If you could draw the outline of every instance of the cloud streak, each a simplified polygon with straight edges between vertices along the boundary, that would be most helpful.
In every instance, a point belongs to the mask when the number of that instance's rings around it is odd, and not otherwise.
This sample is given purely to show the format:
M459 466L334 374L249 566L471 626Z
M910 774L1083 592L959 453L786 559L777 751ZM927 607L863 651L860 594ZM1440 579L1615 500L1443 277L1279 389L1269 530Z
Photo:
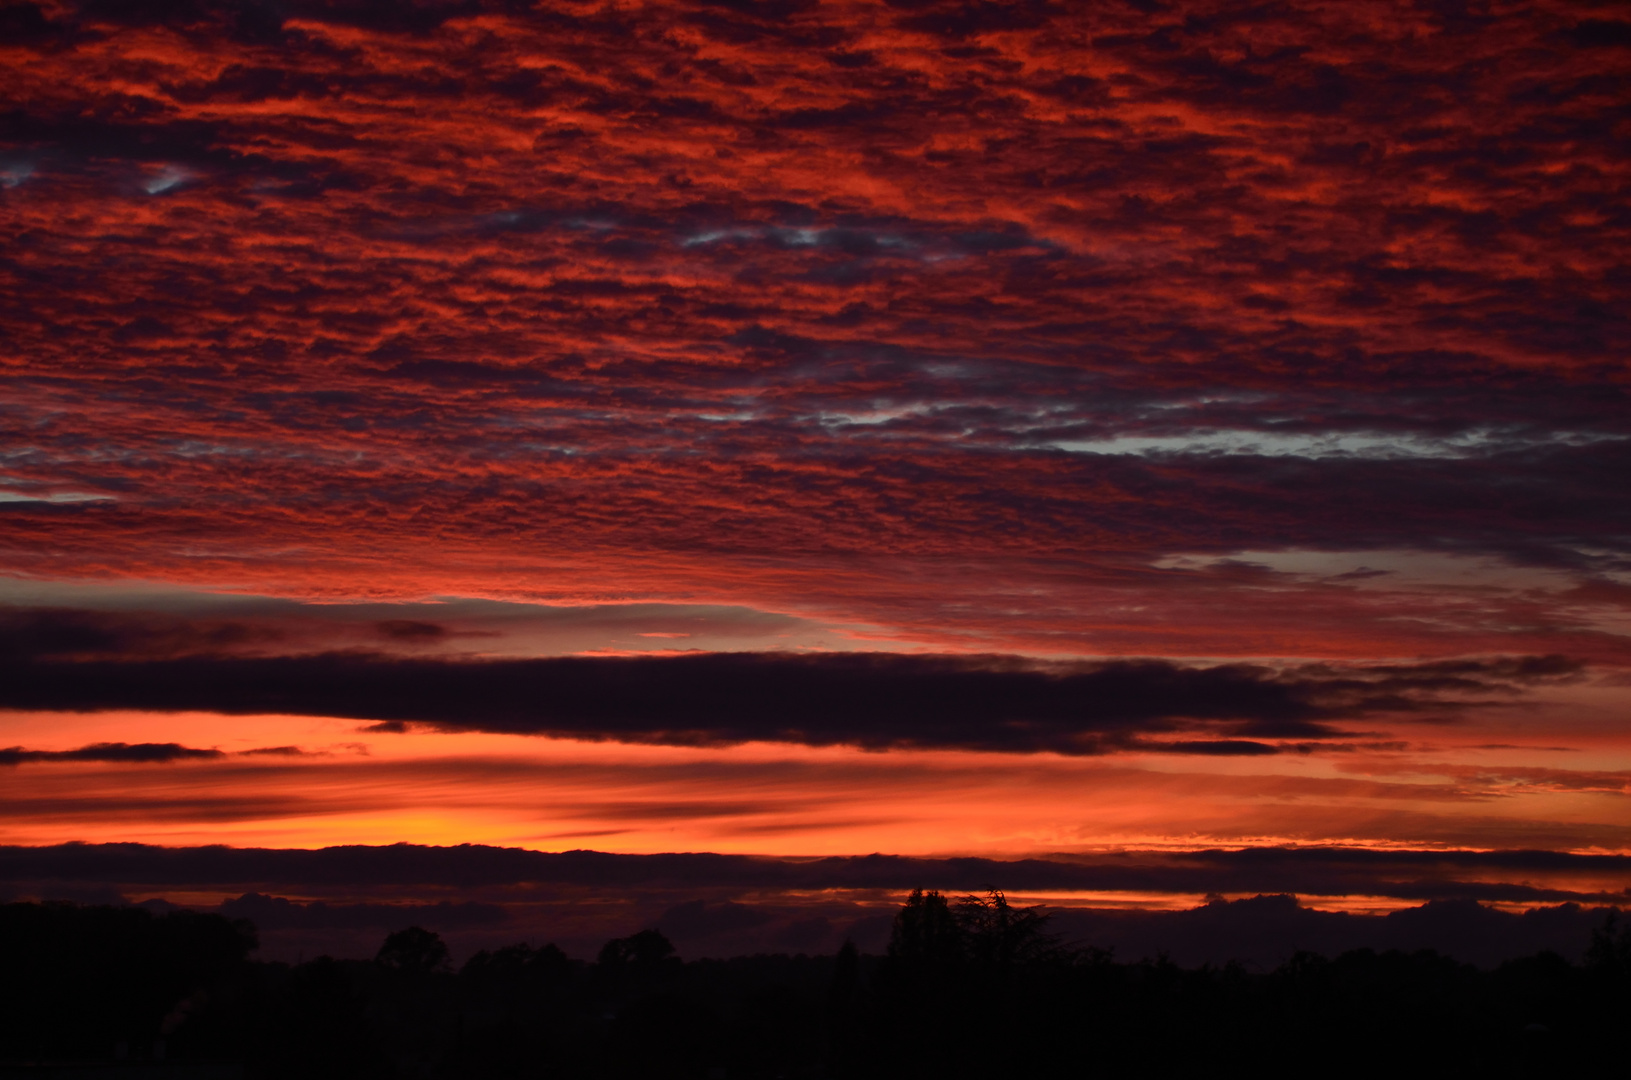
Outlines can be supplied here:
M176 743L144 743L102 742L64 751L27 750L21 747L0 748L0 766L14 766L27 762L99 762L147 764L219 759L225 756L221 750L189 748Z

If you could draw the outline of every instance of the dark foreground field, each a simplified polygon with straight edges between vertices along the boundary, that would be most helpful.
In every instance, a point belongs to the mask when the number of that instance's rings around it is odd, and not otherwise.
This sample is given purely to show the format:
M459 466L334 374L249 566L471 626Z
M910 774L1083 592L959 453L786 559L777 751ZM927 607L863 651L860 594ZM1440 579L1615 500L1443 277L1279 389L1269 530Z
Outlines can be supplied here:
M295 965L251 961L253 926L183 910L156 917L144 908L14 904L0 908L0 1076L190 1076L403 1078L642 1077L830 1077L1167 1075L1190 1071L1276 1075L1382 1069L1406 1073L1536 1075L1625 1063L1631 999L1631 932L1611 916L1587 945L1581 965L1547 952L1484 971L1434 953L1353 951L1330 959L1302 952L1271 972L1234 965L1184 970L1159 957L1130 962L1053 937L1041 912L1011 907L996 893L950 903L933 893L915 894L897 915L887 956L763 956L682 962L656 930L608 942L594 964L571 960L554 947L519 945L474 956L455 973L440 938L415 927L390 935L373 961L319 958Z

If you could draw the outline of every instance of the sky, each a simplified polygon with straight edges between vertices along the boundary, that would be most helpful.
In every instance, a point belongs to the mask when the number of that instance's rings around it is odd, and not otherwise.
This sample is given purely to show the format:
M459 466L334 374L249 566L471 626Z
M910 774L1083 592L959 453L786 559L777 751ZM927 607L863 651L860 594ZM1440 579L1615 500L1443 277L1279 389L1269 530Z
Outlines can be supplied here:
M806 858L886 855L918 860L889 890L958 857L1102 868L1042 891L1154 905L1280 889L1351 911L1424 901L1393 868L1332 879L1265 870L1128 883L1102 860L1212 853L1435 853L1453 895L1499 903L1614 900L1631 890L1631 294L1630 20L1611 3L1161 3L479 0L49 0L0 6L0 845L288 848L399 844ZM128 896L178 895L176 881L103 871ZM205 878L195 894L230 899L250 877Z

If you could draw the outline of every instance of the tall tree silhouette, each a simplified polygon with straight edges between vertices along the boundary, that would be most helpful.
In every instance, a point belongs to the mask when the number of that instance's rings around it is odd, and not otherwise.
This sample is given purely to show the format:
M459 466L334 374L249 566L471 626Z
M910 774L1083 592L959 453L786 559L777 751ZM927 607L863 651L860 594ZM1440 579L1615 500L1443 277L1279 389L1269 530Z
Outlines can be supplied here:
M369 1021L366 994L347 970L346 963L323 956L293 969L268 1020L265 1043L272 1075L312 1077L316 1080L348 1078L382 1078L391 1075L390 1062L378 1044L377 1032Z
M844 1071L850 1070L855 1052L857 1018L860 1007L861 976L859 954L852 940L846 938L835 959L833 976L828 992L826 1012L828 1057L834 1068Z
M646 929L628 937L609 940L600 951L597 962L608 968L629 968L639 971L651 971L679 963L675 948L666 936L656 929Z
M887 955L892 959L909 963L928 963L938 965L954 965L964 959L963 934L945 898L937 891L914 889L905 904L894 918Z
M257 941L253 926L218 916L179 910L159 917L142 908L18 903L0 906L0 1057L102 1056L122 1042L133 1056L149 1054L156 1037L190 1033L192 1013L219 984L239 972Z
M1619 980L1631 980L1631 921L1621 925L1618 909L1611 909L1607 914L1602 925L1593 931L1585 957L1588 966Z
M963 948L970 962L981 968L1005 971L1017 965L1066 960L1066 952L1057 935L1048 932L1050 917L1040 906L1017 908L1010 905L1002 891L990 888L984 896L967 895L959 900L952 914L963 935Z
M403 930L388 935L374 959L377 964L389 970L407 973L438 973L451 971L449 950L437 934L417 926L411 926Z

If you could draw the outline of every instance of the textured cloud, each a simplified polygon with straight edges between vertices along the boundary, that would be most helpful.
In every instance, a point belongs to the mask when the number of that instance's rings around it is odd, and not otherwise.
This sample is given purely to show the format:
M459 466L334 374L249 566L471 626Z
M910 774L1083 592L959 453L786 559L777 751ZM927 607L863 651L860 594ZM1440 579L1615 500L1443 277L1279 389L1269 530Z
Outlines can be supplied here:
M0 442L9 562L38 572L274 581L287 590L427 594L452 577L473 593L526 592L786 601L787 566L837 573L853 558L1004 560L1020 593L1048 577L1016 560L1047 560L1080 577L1098 560L1284 547L1475 552L1597 576L1625 566L1627 407L1618 343L1626 338L1622 26L1607 9L1541 4L1497 16L1427 4L1374 9L834 3L762 7L315 3L10 6L4 187L6 420ZM835 606L885 616L873 598L838 592Z
M1191 667L1155 660L1045 666L1014 657L938 657L869 653L807 655L704 653L677 656L475 661L414 660L350 652L310 656L242 659L202 655L169 660L26 660L0 665L0 707L29 710L139 710L310 715L383 721L382 732L413 722L458 730L705 746L761 741L850 746L1092 754L1135 749L1224 756L1274 754L1283 746L1259 740L1322 740L1351 737L1332 722L1380 716L1446 717L1467 704L1511 695L1526 685L1575 676L1580 665L1556 656L1341 668L1323 664L1281 672L1250 665ZM1160 739L1199 728L1214 737Z

